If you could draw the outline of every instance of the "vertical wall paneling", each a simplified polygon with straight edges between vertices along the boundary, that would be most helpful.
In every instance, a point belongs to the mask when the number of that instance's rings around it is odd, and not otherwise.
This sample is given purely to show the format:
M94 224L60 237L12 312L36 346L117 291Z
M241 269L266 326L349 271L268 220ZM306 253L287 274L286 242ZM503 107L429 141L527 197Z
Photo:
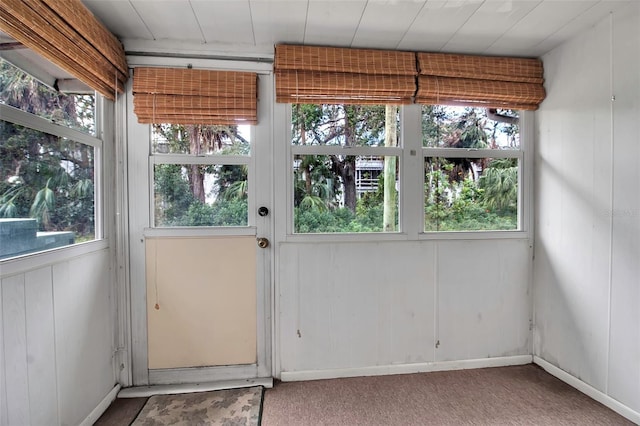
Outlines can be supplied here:
M446 361L520 355L529 354L529 320L531 316L528 276L528 240L490 241L451 241L438 243L438 300L439 346L436 352L436 361Z
M547 97L537 114L538 145L536 151L536 241L534 267L535 316L534 353L541 358L640 413L640 266L640 203L638 163L640 159L640 134L637 123L640 112L640 3L635 2L544 56Z
M279 320L281 369L285 373L330 370L361 371L371 368L520 355L528 355L530 351L529 320L531 316L530 290L528 277L530 256L529 239L516 240L434 241L283 243L279 251Z
M4 379L6 383L7 391L6 397L7 401L7 420L9 425L25 425L30 424L29 404L29 390L26 339L24 274L2 279L3 326L5 374Z
M115 383L113 363L112 332L109 295L110 291L108 250L102 250L53 266L56 350L60 423L65 424L79 424L111 390Z
M640 413L640 238L640 170L640 131L638 127L638 118L640 114L640 51L640 19L637 14L635 19L613 19L612 24L613 92L616 101L612 102L614 143L613 204L611 215L613 221L612 234L611 316L609 349L608 392L614 398Z
M26 339L28 370L29 394L31 424L38 425L57 423L58 419L58 410L54 318L51 267L47 267L28 272L24 275L25 285L26 329Z

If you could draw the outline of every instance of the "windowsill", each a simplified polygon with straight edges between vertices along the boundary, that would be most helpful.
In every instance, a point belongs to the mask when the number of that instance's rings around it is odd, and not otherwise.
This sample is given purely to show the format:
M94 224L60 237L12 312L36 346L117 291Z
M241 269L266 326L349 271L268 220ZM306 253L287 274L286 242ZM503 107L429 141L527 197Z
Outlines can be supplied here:
M288 234L283 241L286 243L315 243L326 242L330 243L353 242L417 241L433 240L436 241L459 240L489 240L512 239L525 239L529 238L529 233L525 231L460 231L458 232L424 232L420 233L416 236L411 236L406 233L368 233L320 234Z
M109 248L109 242L105 239L95 240L66 246L4 259L0 261L0 277L2 277L25 272L72 259L77 257Z

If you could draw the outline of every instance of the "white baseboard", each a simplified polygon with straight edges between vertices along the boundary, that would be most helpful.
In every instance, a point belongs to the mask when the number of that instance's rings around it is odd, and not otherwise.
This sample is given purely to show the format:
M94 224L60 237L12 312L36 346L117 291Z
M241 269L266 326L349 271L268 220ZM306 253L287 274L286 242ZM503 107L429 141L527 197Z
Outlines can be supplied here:
M92 426L108 408L112 402L116 399L117 395L120 390L120 384L117 384L103 399L92 411L80 424L80 426Z
M273 378L257 378L255 379L232 380L187 384L161 385L141 386L122 389L118 395L119 398L128 398L147 397L162 394L162 395L171 394L201 392L258 386L269 388L273 387Z
M403 364L365 367L356 368L336 369L281 372L280 377L281 381L296 381L351 377L385 375L418 373L440 371L468 369L519 365L523 365L532 363L532 355L514 356L464 360L421 363Z
M601 403L636 424L640 424L640 413L630 408L609 396L552 364L537 356L533 356L533 362L541 367L547 372L595 400Z

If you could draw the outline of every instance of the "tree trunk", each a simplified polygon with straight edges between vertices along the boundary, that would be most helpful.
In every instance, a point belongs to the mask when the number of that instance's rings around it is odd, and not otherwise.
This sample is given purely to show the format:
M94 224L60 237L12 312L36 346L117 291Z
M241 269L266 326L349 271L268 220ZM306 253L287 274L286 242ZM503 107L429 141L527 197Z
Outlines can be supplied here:
M203 203L205 203L204 177L204 174L201 169L201 165L189 165L190 172L189 173L189 183L191 191L194 197Z
M344 189L344 202L346 207L355 214L357 201L356 182L356 160L355 156L346 156L340 163L338 168L342 181ZM344 130L345 140L345 147L351 147L356 145L355 123L357 111L356 110L357 107L345 105L345 126Z
M396 214L397 208L395 182L396 183L396 156L385 156L384 163L383 222L383 232L390 232L396 231ZM385 147L397 147L396 106L392 105L386 105L385 110Z
M200 165L189 165L189 187L195 199L199 200L205 204L204 174ZM187 126L187 130L189 135L190 151L191 154L199 154L201 146L199 126L195 125Z

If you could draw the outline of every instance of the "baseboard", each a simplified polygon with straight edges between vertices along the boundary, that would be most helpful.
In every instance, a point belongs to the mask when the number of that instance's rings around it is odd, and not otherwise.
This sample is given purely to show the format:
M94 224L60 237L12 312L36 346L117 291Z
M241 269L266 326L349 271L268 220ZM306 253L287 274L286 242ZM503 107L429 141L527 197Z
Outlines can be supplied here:
M120 389L120 384L117 384L103 399L92 411L80 424L80 426L92 426L108 408L110 405L116 398Z
M547 372L595 400L601 403L636 424L640 424L640 413L630 408L609 396L552 364L537 356L533 356L533 362L542 368Z
M127 398L148 397L153 395L201 392L258 386L269 388L273 387L273 378L255 378L257 379L230 380L189 384L159 385L133 387L122 389L118 395L119 398Z
M283 381L296 381L352 377L417 373L454 370L496 367L518 365L523 365L532 363L532 355L521 355L516 356L450 361L389 365L354 368L298 371L286 372L282 371L279 378Z

